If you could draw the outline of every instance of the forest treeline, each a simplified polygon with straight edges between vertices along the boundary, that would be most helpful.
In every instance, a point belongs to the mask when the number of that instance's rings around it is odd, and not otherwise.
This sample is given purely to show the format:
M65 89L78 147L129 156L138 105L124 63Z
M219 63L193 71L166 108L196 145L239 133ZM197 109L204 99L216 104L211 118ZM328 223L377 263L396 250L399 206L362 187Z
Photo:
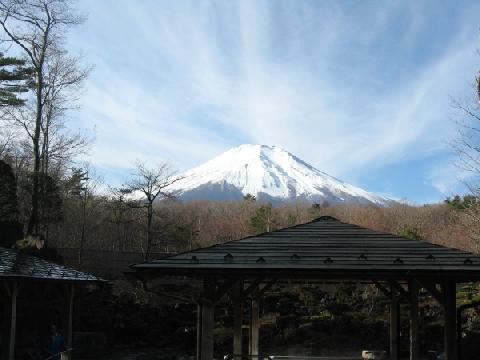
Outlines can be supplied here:
M386 207L348 204L287 204L276 207L250 200L230 202L196 201L188 203L181 203L173 200L155 204L155 217L153 223L153 252L179 252L238 239L247 236L307 222L323 215L333 216L343 221L378 230L397 234L418 240L424 240L439 244L477 252L480 244L477 240L476 225L468 209L449 203L419 206L413 206L406 204L397 204ZM131 206L107 197L93 196L88 199L85 216L83 214L84 202L80 199L68 199L64 204L62 219L50 227L49 242L50 246L79 248L83 240L84 248L103 249L117 251L146 251L147 241L144 209ZM84 237L82 241L82 231L85 226Z
M347 222L416 239L478 252L480 244L480 223L478 193L475 186L470 186L470 195L448 199L441 203L421 206L398 203L383 207L373 205L292 203L273 207L250 196L235 202L196 201L183 204L165 190L179 178L173 168L164 163L152 168L140 162L134 166L135 175L124 179L123 185L113 188L99 180L91 166L84 162L93 143L89 132L79 129L72 116L78 108L83 86L92 69L80 56L70 54L66 46L66 35L70 29L82 23L87 18L75 9L75 2L70 0L0 0L0 31L2 38L0 55L0 245L36 249L71 248L78 249L78 262L82 263L82 250L89 249L142 252L147 259L153 252L177 252L237 239L250 235L306 222L323 215L330 215ZM480 168L478 152L479 114L478 101L456 105L463 115L458 138L451 146L459 155L460 165L477 176Z

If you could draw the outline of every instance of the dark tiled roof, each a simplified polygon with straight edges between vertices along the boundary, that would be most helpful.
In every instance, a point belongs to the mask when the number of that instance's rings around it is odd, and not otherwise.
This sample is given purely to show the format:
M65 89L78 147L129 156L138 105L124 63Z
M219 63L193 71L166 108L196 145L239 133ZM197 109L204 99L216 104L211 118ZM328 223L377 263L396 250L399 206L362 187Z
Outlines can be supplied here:
M138 270L160 270L165 273L186 272L193 273L229 271L231 273L263 273L271 275L277 273L299 274L309 272L319 275L331 273L348 275L364 273L375 274L402 274L406 276L413 274L447 275L455 273L480 278L480 257L468 252L420 241L412 240L395 235L381 232L342 222L330 217L323 217L308 223L234 241L139 264L132 266Z
M17 250L0 247L0 279L18 279L44 281L56 281L71 282L75 281L86 282L96 282L103 280L93 275L78 271L74 269L70 268L50 262L38 257L23 253Z

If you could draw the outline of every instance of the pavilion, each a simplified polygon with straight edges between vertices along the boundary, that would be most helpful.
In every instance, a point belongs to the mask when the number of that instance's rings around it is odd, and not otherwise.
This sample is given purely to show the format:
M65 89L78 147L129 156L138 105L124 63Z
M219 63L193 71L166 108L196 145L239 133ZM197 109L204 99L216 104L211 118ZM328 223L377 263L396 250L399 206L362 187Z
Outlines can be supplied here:
M101 283L103 280L93 275L87 274L43 259L17 250L0 247L0 278L8 304L6 314L4 314L5 322L4 326L2 358L10 360L15 358L16 333L17 329L17 299L20 291L28 289L32 291L39 296L42 290L49 289L53 287L63 289L65 293L66 301L64 308L65 336L66 345L69 349L72 344L73 316L73 311L75 287L88 284Z
M480 281L480 257L471 253L426 242L413 240L345 223L328 216L324 216L311 222L230 242L179 254L158 260L149 261L131 266L146 280L164 276L179 275L201 280L203 284L202 294L196 300L198 305L197 320L197 360L213 360L213 336L215 303L226 294L234 305L233 353L236 358L245 357L242 345L243 306L248 298L250 308L248 357L259 358L259 299L276 282L296 280L347 282L356 281L374 284L390 299L390 359L399 360L399 334L400 302L405 301L409 304L410 344L410 360L418 360L420 355L419 340L419 312L418 307L419 289L424 288L444 309L444 348L446 360L458 360L456 287L459 283Z

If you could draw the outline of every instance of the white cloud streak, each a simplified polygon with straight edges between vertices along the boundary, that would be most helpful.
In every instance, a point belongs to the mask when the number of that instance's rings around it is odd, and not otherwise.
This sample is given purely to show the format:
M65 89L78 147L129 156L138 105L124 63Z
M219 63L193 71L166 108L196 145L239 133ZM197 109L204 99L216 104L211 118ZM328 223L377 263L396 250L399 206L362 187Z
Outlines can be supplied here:
M441 24L426 16L425 5L395 1L375 9L371 2L364 6L342 6L339 2L247 1L226 2L192 1L133 2L127 1L83 2L91 14L88 23L72 35L72 44L85 49L97 67L90 80L81 117L85 125L96 124L98 140L91 160L100 166L128 167L137 157L152 162L166 160L183 169L199 163L233 146L248 142L274 144L285 148L332 175L356 179L365 171L408 159L428 156L444 146L453 125L449 118L449 97L463 93L478 64L474 12L469 6L460 12L464 21L450 24L452 36L427 52L422 36Z

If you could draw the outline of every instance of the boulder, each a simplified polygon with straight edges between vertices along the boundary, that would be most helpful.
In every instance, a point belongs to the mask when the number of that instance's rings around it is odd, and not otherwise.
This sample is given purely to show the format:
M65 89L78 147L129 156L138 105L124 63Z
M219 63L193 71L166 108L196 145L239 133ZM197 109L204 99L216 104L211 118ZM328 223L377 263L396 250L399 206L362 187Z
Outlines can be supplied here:
M385 360L387 359L387 355L386 351L378 350L363 350L362 353L362 359L367 360Z

